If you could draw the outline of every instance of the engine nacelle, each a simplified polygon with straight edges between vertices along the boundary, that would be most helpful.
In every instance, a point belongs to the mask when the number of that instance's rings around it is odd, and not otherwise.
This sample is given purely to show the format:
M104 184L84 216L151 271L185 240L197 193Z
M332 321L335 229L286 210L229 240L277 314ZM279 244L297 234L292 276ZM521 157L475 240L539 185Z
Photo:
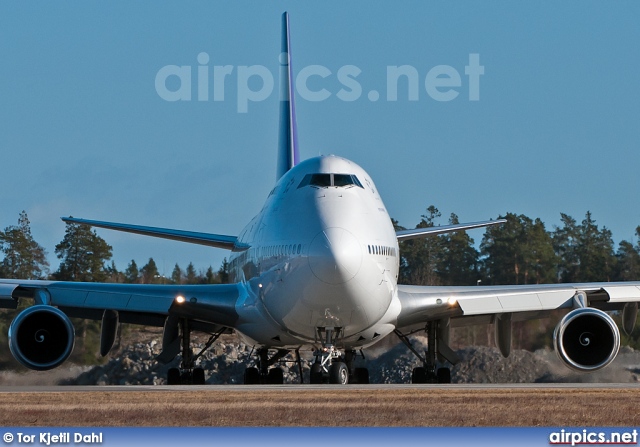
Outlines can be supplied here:
M575 370L583 372L591 372L605 367L611 363L617 355L620 347L620 333L618 327L610 316L604 312L593 308L586 307L572 310L561 320L554 332L554 347L561 360L569 367Z
M14 357L25 367L35 370L48 370L57 367L67 359L73 350L75 339L75 330L70 320L60 309L47 305L34 305L21 312L12 322L8 331L9 347Z

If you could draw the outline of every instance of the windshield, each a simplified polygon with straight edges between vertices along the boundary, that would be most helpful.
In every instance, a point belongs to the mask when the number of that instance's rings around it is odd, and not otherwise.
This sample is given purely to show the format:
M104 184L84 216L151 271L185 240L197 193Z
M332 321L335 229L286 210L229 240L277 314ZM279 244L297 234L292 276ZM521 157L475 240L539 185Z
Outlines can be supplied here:
M325 187L333 186L334 187L343 187L356 186L362 188L364 187L362 185L355 175L347 174L330 174L319 173L315 174L307 174L303 179L297 188L301 188L306 186Z

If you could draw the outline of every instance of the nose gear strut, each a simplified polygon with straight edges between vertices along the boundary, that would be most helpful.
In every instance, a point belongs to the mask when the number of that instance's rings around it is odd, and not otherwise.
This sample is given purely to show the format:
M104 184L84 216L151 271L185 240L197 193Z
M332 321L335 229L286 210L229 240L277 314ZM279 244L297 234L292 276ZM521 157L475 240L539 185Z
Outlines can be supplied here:
M310 379L311 384L321 384L327 382L333 384L348 384L350 372L345 361L345 356L344 352L336 347L337 342L342 336L342 327L318 327L316 330L316 335L321 344L321 348L314 352L315 358L315 363L311 366Z

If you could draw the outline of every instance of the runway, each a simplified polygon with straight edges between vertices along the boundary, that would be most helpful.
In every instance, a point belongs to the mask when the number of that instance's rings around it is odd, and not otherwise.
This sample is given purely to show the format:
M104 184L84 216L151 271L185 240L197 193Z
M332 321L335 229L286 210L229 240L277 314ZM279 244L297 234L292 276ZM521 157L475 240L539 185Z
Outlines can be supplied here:
M323 386L299 385L269 386L114 386L0 387L0 422L6 426L321 426L357 426L376 427L405 426L640 426L640 384L526 384L518 385L480 384L476 385L379 385Z
M239 392L278 391L288 391L292 392L305 391L319 391L348 392L357 390L364 391L405 390L409 389L422 390L489 390L580 390L599 389L603 390L636 389L640 390L640 382L636 383L542 383L498 384L408 384L328 385L295 384L277 385L161 385L158 386L134 385L119 386L115 385L103 386L0 386L0 393L40 392L161 392L204 391Z

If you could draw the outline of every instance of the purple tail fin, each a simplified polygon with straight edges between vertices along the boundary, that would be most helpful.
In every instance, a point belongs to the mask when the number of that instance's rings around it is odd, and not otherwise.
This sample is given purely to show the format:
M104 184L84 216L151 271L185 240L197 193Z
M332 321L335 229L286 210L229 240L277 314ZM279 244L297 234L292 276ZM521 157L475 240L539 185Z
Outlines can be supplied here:
M291 55L289 41L289 26L288 13L284 12L282 16L282 39L280 59L280 113L278 150L277 179L281 178L285 173L299 162L299 156L297 140L297 133L295 115L294 92L294 88L291 64Z

